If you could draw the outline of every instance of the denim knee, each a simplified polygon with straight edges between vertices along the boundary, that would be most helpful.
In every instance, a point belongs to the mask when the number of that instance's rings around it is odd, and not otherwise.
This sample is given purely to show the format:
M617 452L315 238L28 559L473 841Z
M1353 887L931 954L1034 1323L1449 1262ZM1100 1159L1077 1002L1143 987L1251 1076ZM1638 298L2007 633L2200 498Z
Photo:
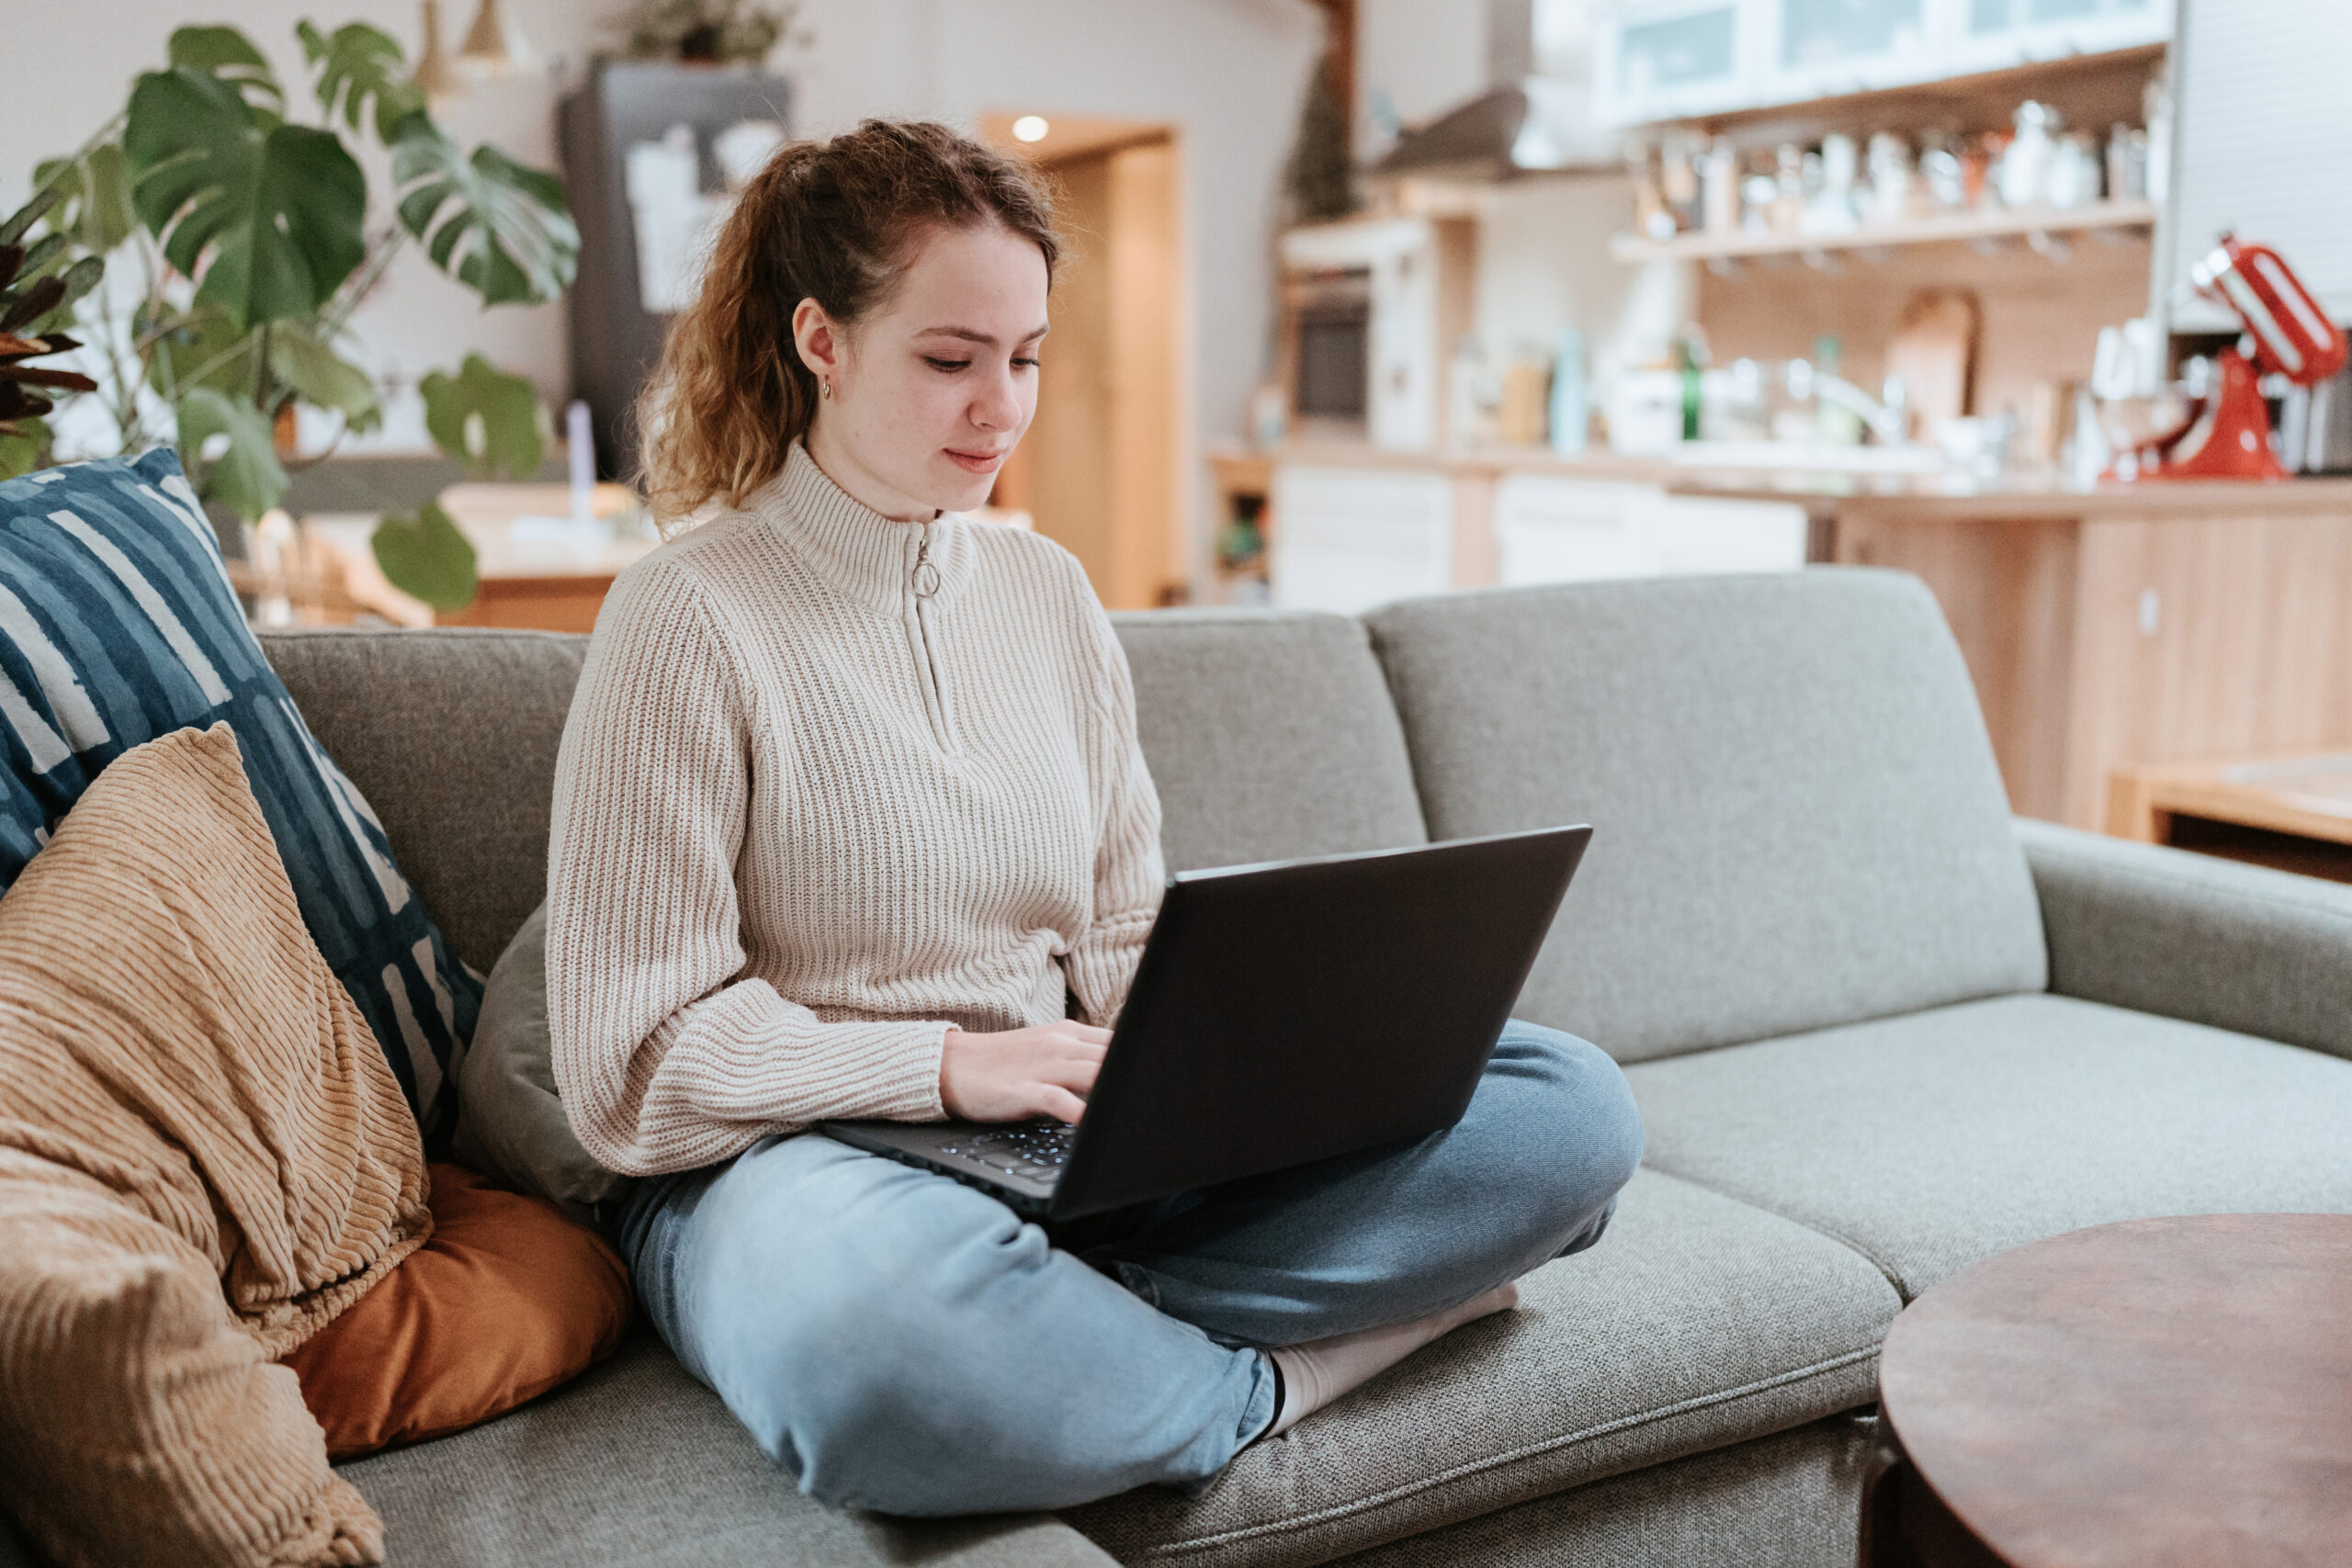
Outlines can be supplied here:
M754 1376L763 1384L765 1419L753 1427L755 1438L803 1493L830 1506L900 1513L923 1512L899 1486L893 1458L928 1445L913 1436L924 1425L926 1401L915 1392L929 1389L933 1400L948 1396L927 1370L928 1358L936 1351L913 1308L929 1292L899 1288L831 1292L819 1310L799 1313L787 1333L776 1335ZM746 1398L738 1415L758 1406Z
M881 1268L872 1249L856 1247L836 1260L808 1258L816 1287L795 1294L787 1323L762 1323L755 1346L739 1346L733 1389L720 1390L763 1446L805 1494L831 1506L911 1515L941 1513L944 1499L985 1497L990 1490L991 1447L975 1423L994 1403L971 1376L989 1352L974 1336L991 1325L985 1314L975 1319L971 1301L993 1274L1045 1266L1048 1250L1041 1234L1007 1215L998 1235L957 1236L944 1246L911 1247Z
M1514 1096L1514 1142L1533 1176L1555 1193L1564 1211L1587 1217L1609 1205L1638 1168L1645 1143L1642 1118L1622 1069L1604 1051L1586 1041L1550 1028L1513 1020L1499 1037L1490 1069L1539 1083L1543 1092Z

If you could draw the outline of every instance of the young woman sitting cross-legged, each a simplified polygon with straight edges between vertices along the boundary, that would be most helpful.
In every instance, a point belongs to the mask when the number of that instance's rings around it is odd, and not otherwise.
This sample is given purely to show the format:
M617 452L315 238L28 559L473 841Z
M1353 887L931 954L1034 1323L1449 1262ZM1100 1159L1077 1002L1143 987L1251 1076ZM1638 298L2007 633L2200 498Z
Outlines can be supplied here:
M647 1313L671 1347L811 1495L838 1506L916 1515L1066 1506L1148 1483L1190 1485L1456 1325L1516 1304L1519 1276L1598 1240L1640 1155L1641 1125L1619 1069L1591 1044L1522 1022L1506 1027L1464 1118L1421 1141L1192 1192L1078 1234L1026 1223L984 1190L803 1131L823 1118L1078 1119L1141 953L1163 882L1159 805L1140 751L1127 664L1079 564L1045 537L967 520L1032 419L1057 244L1046 196L1021 167L937 125L873 122L827 142L789 145L750 184L717 240L698 300L678 321L643 410L645 472L674 537L620 578L600 617L560 751L551 852L548 974L557 1080L583 1146L638 1184L620 1227Z

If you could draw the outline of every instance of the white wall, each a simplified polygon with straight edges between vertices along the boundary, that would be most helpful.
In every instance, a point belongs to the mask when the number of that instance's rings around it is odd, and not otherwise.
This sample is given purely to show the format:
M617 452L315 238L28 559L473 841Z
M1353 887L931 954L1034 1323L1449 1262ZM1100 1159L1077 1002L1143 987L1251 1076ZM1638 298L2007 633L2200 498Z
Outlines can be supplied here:
M1663 262L1629 266L1608 254L1608 237L1633 226L1631 182L1614 175L1530 179L1493 186L1482 194L1476 327L1491 365L1508 364L1523 347L1548 356L1563 329L1577 327L1585 338L1595 400L1600 400L1620 372L1662 361L1696 303L1690 264Z
M1355 130L1359 157L1368 160L1379 157L1393 142L1374 122L1371 106L1383 96L1407 127L1427 122L1486 90L1489 85L1486 6L1483 0L1358 0Z
M984 111L1017 109L1173 121L1182 130L1193 303L1194 432L1204 440L1239 433L1249 389L1266 372L1272 292L1272 226L1305 82L1319 49L1320 19L1307 0L804 0L799 22L815 36L806 52L781 50L773 66L800 84L796 131L823 135L870 115L929 115L966 123ZM162 64L166 36L192 14L185 0L75 0L73 25L42 31L38 60L0 99L0 212L23 199L36 159L70 150L124 100L135 73ZM569 390L561 307L481 310L471 295L410 254L355 323L369 358L408 376L457 362L470 349L530 375L552 400ZM555 164L553 108L564 74L515 77L465 96L441 112L446 126L462 141L493 140L527 163ZM238 0L235 18L292 83L305 79L292 26L307 14L327 28L355 17L384 28L415 54L422 23L414 0ZM605 38L613 0L505 0L505 12L540 52L576 68ZM454 51L472 16L472 0L443 0L444 47Z

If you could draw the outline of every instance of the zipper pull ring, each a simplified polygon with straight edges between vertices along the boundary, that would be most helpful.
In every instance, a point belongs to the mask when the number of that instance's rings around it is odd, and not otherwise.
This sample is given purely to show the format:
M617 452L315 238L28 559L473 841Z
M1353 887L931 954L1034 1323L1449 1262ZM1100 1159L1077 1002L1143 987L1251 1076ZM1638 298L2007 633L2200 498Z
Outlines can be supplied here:
M922 524L917 554L910 576L910 584L915 596L927 599L936 593L942 582L939 568L928 560L931 537L932 523L927 520Z

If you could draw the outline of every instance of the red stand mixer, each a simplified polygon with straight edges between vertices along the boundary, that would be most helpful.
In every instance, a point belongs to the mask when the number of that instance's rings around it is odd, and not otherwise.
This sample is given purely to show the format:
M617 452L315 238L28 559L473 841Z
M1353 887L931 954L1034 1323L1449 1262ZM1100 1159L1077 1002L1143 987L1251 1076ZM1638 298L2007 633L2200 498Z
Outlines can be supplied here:
M2258 384L2263 377L2275 374L2300 387L2312 388L2342 372L2347 361L2347 340L2275 251L2224 233L2215 250L2190 269L2189 288L2229 309L2241 321L2245 336L2213 358L2211 378L2201 396L2188 401L2170 428L2132 444L2118 459L2116 477L2276 480L2288 477L2272 447L2272 424Z

